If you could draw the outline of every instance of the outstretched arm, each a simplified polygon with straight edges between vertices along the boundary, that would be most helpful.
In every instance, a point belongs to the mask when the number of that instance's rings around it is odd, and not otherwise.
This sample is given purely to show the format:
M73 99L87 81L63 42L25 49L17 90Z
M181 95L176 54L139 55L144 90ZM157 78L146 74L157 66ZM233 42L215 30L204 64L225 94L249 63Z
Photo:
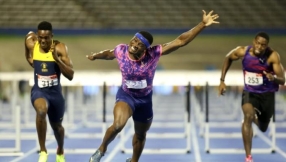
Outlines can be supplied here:
M32 53L36 40L37 42L37 37L35 33L31 31L26 35L25 40L25 56L27 61L30 65L31 66L33 67L33 51Z
M53 44L51 48L51 50L53 54L53 56L60 69L62 73L67 79L72 80L74 75L74 72L72 62L68 54L68 49L66 45L62 43L58 43L60 44Z
M216 15L218 14L212 15L213 11L211 11L207 14L203 9L203 20L196 26L190 30L186 32L183 33L174 40L168 43L162 45L162 55L166 55L186 45L192 41L205 27L210 25L214 23L220 23L216 21L215 20L220 16Z
M97 53L93 53L90 55L86 55L86 57L90 60L102 59L105 60L113 60L115 58L114 51L115 50L108 50L110 49L102 51L101 51Z

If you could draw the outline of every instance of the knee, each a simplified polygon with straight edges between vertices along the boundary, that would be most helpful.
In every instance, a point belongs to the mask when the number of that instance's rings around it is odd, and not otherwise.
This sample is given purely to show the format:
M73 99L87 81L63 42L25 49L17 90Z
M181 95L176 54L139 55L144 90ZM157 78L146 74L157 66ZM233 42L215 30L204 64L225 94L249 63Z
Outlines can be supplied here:
M47 112L47 108L44 106L38 106L37 109L36 114L37 112L37 116L39 116L39 117L44 119L46 116Z
M125 123L124 125L122 122L115 122L113 123L114 131L117 133L121 132L124 127Z
M262 126L259 127L260 131L265 132L267 131L267 127L260 127Z
M137 138L137 140L142 141L144 141L146 138L146 132L142 133L140 133L136 132L135 134Z
M64 130L63 126L60 124L51 124L51 126L53 130L54 131L58 132Z
M245 113L244 118L244 122L251 123L254 119L254 114L250 113Z
M259 127L260 131L265 132L266 132L268 128L269 122L264 122L266 123L259 122Z

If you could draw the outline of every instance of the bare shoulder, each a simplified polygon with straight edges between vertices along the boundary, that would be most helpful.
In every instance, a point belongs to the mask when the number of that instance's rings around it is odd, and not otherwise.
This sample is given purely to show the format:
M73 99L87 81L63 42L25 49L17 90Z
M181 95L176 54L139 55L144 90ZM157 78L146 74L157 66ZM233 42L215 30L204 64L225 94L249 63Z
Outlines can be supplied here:
M229 54L235 55L236 57L240 58L244 57L245 54L248 47L249 46L238 46L232 50Z
M68 49L65 43L61 42L57 40L53 42L57 45L55 47L59 55L67 55L68 51Z
M274 62L278 62L276 61L280 62L280 56L278 52L270 48L269 54L269 58Z
M237 54L241 55L245 55L245 54L247 50L248 46L238 46L236 52L237 50Z

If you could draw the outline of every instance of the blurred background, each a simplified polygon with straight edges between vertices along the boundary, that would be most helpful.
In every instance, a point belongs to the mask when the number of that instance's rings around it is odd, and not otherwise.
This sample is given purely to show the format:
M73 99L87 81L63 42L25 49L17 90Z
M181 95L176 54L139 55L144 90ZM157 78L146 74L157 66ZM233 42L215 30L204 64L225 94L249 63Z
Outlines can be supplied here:
M285 17L286 13L286 0L280 0L263 1L257 0L241 0L237 1L221 0L209 1L211 0L145 0L141 1L133 0L15 0L0 0L0 72L32 72L32 69L26 61L24 53L24 39L26 34L30 31L36 32L38 23L42 21L48 21L52 23L54 31L54 39L58 40L64 43L68 46L70 56L73 62L75 71L75 75L81 71L111 71L118 70L118 66L116 60L108 61L99 61L91 62L84 57L92 52L97 52L107 49L113 49L118 43L129 43L130 40L137 31L144 30L148 31L154 36L154 41L153 45L166 43L171 41L184 32L191 29L202 20L202 9L208 12L212 10L220 16L218 20L220 24L215 24L205 29L188 45L174 52L170 55L161 57L157 70L212 71L220 70L224 57L229 51L238 46L244 46L251 45L253 39L256 33L260 31L266 31L270 36L270 46L280 53L282 64L286 65L286 58L284 53L286 49L285 43L286 37ZM84 104L90 100L102 90L100 87L88 86L81 86L80 90L83 95L83 102ZM13 93L11 89L11 81L1 81L0 77L0 97L4 102L9 100ZM179 87L155 87L156 93L169 95L174 92L185 91ZM23 95L30 92L27 80L19 81L19 93ZM239 70L242 62L238 61L232 65L231 70ZM116 87L110 87L109 91L113 96L116 92ZM202 91L204 88L196 87L197 92ZM238 87L233 87L236 94ZM198 97L201 103L202 98ZM31 122L35 119L31 117Z
M144 30L151 32L154 36L154 41L153 45L158 44L166 43L173 40L180 34L188 30L198 24L202 18L202 9L208 12L211 10L220 15L220 25L213 25L207 28L190 44L167 57L162 57L160 61L160 66L165 69L182 69L193 70L216 69L220 68L224 57L229 51L239 45L248 45L252 43L253 38L258 31L267 31L271 37L270 46L281 53L282 62L285 63L284 55L285 47L284 43L286 30L285 27L286 1L276 0L262 2L257 0L242 0L238 1L218 0L214 1L200 0L191 0L193 1L181 0L176 1L170 0L146 0L142 1L128 0L51 0L47 1L41 0L0 0L0 33L1 37L0 44L1 49L0 66L0 71L32 70L25 61L24 52L23 40L26 34L30 31L36 32L38 23L44 20L52 23L54 30L54 37L67 45L69 49L69 53L73 61L75 70L112 70L117 69L117 64L112 61L99 61L92 63L85 59L85 55L94 52L113 48L120 43L128 43L129 41L137 31ZM239 68L241 63L236 63L232 68Z

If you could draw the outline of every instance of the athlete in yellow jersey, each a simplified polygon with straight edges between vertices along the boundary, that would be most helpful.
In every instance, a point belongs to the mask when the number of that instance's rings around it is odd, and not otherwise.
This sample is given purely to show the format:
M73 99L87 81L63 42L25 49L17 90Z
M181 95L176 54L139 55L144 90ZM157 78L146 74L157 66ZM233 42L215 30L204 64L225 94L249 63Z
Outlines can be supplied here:
M65 102L62 94L62 90L60 80L61 72L67 79L72 80L74 73L71 60L68 55L68 51L66 45L58 41L53 41L52 24L48 22L44 21L40 23L39 22L37 34L33 32L29 32L26 36L25 41L25 55L28 62L34 69L34 85L31 92L31 101L35 109L36 113L36 126L40 148L40 156L38 162L47 162L48 157L47 150L45 145L46 137L47 124L46 123L46 114L48 114L49 120L55 136L58 146L57 151L56 162L65 162L63 144L64 146L64 130L62 123L63 118L65 109Z

